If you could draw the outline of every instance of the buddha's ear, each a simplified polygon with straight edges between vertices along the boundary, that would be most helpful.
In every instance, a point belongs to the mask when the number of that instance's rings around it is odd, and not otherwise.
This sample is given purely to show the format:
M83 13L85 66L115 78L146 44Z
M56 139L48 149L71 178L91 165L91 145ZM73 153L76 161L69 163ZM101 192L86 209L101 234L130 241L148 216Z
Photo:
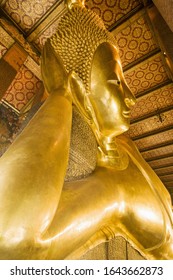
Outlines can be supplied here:
M72 94L73 102L79 110L84 117L90 121L91 117L90 112L88 109L88 98L86 94L86 91L85 86L81 78L73 71L69 73L68 79L69 87Z

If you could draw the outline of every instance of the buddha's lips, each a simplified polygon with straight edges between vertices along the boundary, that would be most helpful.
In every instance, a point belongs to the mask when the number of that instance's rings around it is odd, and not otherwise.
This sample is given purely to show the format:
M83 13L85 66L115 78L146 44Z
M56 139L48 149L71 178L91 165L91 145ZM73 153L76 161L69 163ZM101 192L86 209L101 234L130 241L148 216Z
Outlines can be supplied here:
M123 111L122 114L125 118L130 118L130 110L126 111Z

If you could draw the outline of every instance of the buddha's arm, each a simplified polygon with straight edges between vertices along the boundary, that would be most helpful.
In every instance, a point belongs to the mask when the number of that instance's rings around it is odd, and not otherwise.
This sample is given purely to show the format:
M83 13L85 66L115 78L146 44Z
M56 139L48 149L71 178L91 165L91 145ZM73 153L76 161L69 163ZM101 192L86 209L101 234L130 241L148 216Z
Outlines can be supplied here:
M67 165L70 140L71 121L72 111L72 105L68 94L68 90L64 87L58 87L49 97L28 125L10 147L0 160L0 248L11 248L24 240L30 241L37 238L40 234L46 230L52 220L58 204L64 180ZM19 252L18 258L22 258Z
M88 177L77 182L70 182L64 186L59 206L52 222L47 232L42 236L43 240L52 240L52 244L49 250L48 257L52 259L71 258L77 258L86 251L94 247L98 244L112 238L117 235L122 235L132 243L145 257L153 259L172 259L173 255L172 249L173 235L169 217L166 208L164 208L161 199L150 186L150 175L144 177L142 173L133 160L130 160L128 167L124 170L118 170L110 168L99 167Z
M111 168L99 167L89 176L82 180L66 183L63 189L59 205L49 229L41 236L43 243L51 239L51 246L47 257L51 259L77 258L87 250L93 248L98 244L112 238L117 235L122 235L133 243L145 256L154 258L145 250L151 250L156 247L160 247L168 236L164 221L167 221L167 215L163 209L161 203L140 171L130 159L129 166L123 170L118 170ZM170 247L166 244L167 249ZM169 258L173 256L169 254ZM143 233L141 235L141 228ZM160 255L162 258L162 251Z
M84 253L87 249L94 247L98 244L107 240L107 233L110 234L109 229L113 224L116 228L120 221L121 211L119 207L123 194L120 185L117 185L116 174L114 174L113 170L101 167L96 169L93 173L86 178L81 180L65 183L62 193L59 205L53 220L48 230L42 236L43 243L49 240L53 240L47 257L50 259L63 259L70 256L70 258L79 258L80 254ZM89 248L88 247L88 240L90 244Z

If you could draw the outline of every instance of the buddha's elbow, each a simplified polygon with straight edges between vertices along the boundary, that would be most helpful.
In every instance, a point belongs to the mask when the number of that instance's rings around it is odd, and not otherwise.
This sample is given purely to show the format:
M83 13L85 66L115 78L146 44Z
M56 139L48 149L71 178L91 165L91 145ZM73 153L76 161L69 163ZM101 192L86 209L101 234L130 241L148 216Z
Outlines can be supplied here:
M9 229L5 231L0 233L0 260L17 260L38 259L44 259L46 258L47 250L47 246L43 246L39 241L38 243L37 237L34 233L30 232L30 230L22 228L18 228L13 229Z

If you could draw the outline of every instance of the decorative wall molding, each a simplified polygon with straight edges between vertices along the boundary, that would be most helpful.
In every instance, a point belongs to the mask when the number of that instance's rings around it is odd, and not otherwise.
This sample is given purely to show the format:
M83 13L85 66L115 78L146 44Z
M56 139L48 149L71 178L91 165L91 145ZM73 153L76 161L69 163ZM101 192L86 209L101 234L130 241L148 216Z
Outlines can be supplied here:
M21 33L19 33L19 32L16 27L15 27L11 24L5 20L4 19L0 19L0 23L2 27L6 30L13 39L18 42L31 57L38 63L39 63L39 56L33 48L25 39Z

